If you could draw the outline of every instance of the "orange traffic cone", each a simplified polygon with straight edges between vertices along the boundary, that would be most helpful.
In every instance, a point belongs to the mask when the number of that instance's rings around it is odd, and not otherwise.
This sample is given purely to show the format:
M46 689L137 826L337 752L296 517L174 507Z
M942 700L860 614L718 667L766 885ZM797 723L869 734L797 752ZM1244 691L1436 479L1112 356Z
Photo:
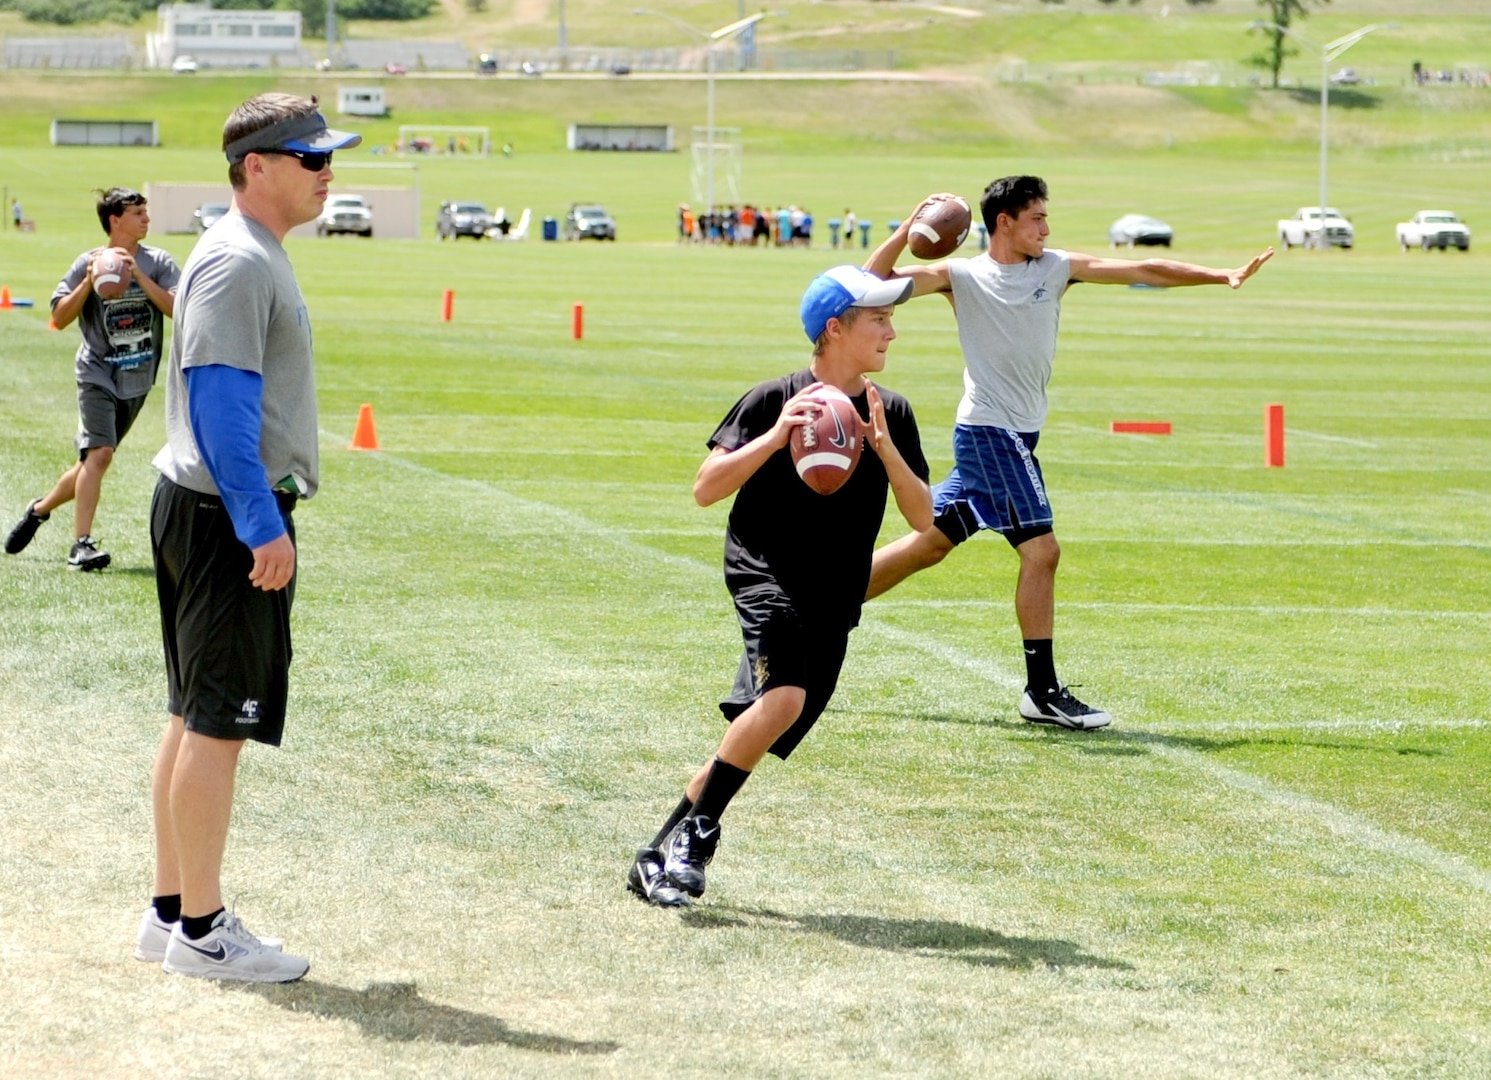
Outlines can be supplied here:
M371 404L364 403L360 407L359 413L351 442L348 448L354 450L379 450Z
M8 286L0 285L0 309L9 309L13 307L11 295Z

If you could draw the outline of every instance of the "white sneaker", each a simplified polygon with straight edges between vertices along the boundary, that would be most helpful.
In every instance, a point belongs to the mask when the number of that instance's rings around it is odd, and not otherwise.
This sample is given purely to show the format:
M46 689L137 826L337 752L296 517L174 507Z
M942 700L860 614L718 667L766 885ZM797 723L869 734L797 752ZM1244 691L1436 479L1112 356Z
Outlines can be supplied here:
M1065 685L1061 685L1054 695L1037 702L1028 689L1022 697L1019 708L1020 715L1028 722L1050 724L1073 730L1092 730L1108 726L1113 720L1109 713L1089 706L1073 696Z
M309 960L271 948L246 929L238 917L225 911L219 914L208 934L196 941L185 936L178 922L172 931L162 966L167 973L229 981L272 983L291 982L302 978L309 969Z
M162 921L152 903L142 915L138 931L134 955L137 960L152 963L162 963L175 924ZM260 937L260 945L275 951L281 951L283 944L281 939L270 937Z

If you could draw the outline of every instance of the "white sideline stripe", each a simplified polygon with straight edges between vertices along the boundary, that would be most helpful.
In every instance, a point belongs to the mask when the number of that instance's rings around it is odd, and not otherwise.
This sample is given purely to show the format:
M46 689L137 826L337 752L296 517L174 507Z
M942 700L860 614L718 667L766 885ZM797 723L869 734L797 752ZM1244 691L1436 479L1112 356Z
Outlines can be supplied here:
M1199 753L1170 745L1163 734L1111 731L1108 736L1143 743L1167 758L1205 773L1233 787L1281 807L1296 816L1309 816L1340 836L1369 849L1401 858L1491 895L1491 873L1422 842L1382 830L1334 806L1209 761ZM678 556L635 541L627 535L550 504L518 497L489 482L457 477L381 452L374 452L379 459L403 469L459 487L474 489L529 511L584 530L586 536L605 539L621 547L680 568L713 577L719 568L685 556ZM1023 688L1024 680L992 662L930 638L874 621L873 617L862 624L864 629L896 644L912 648L1009 690ZM339 444L343 438L321 429L321 437Z
M1286 426L1284 430L1286 435L1340 443L1375 449L1380 448L1381 444L1375 441L1336 436L1293 428Z
M1297 816L1307 816L1319 822L1337 835L1368 849L1408 861L1491 896L1491 873L1461 858L1442 851L1422 841L1384 830L1330 803L1279 787L1257 777L1217 764L1195 751L1176 747L1165 742L1164 736L1136 732L1119 734L1130 740L1144 743L1161 756L1199 770L1236 789L1250 793Z
M1200 604L1092 601L1086 602L1062 601L1062 609L1130 611L1136 612L1221 613L1288 616L1311 615L1362 618L1398 618L1448 620L1491 620L1491 612L1481 611L1427 610L1374 608L1340 608L1324 606L1288 605L1206 605ZM964 600L891 600L877 599L874 603L877 609L909 609L913 608L955 610L1007 609L1010 605L1007 600L968 599Z
M1214 763L1198 752L1175 746L1166 734L1108 729L1105 736L1143 744L1174 763L1204 773L1232 787L1287 810L1292 817L1309 817L1343 838L1365 848L1406 860L1491 896L1491 873L1419 840L1383 830L1327 802L1280 787L1252 775ZM861 627L900 645L910 647L1005 688L1022 688L1025 680L992 662L972 655L959 648L932 641L924 636L866 620Z
M1396 734L1408 731L1481 729L1491 728L1491 721L1464 717L1444 717L1446 718L1382 719L1351 718L1347 719L1290 722L1280 721L1226 721L1178 724L1164 733L1185 733L1210 734L1218 732L1312 731L1336 732L1350 734Z

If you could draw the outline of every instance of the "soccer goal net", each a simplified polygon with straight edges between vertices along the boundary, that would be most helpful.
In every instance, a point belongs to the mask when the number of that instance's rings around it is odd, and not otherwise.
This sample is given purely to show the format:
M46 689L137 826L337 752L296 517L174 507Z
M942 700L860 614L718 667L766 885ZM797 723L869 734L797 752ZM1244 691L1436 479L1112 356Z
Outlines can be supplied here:
M404 154L414 154L467 155L475 157L488 157L491 148L489 127L479 126L400 125L397 152Z
M695 203L707 204L712 196L715 206L741 203L742 147L739 128L705 127L692 128L692 186Z

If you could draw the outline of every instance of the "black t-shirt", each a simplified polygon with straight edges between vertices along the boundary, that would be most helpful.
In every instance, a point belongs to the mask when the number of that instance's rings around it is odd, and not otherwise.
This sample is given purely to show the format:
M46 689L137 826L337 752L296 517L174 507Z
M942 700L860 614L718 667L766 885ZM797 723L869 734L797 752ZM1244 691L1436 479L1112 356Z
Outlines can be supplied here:
M884 466L866 439L860 461L850 479L832 495L816 494L797 474L787 447L775 452L736 493L725 538L725 577L732 594L757 586L774 584L785 592L803 620L837 628L857 625L888 495L888 482ZM707 442L710 449L736 450L771 430L788 399L817 379L806 369L759 384L738 401ZM885 409L888 433L914 475L926 482L929 474L912 408L904 397L877 385ZM870 418L867 393L852 399L863 420Z

